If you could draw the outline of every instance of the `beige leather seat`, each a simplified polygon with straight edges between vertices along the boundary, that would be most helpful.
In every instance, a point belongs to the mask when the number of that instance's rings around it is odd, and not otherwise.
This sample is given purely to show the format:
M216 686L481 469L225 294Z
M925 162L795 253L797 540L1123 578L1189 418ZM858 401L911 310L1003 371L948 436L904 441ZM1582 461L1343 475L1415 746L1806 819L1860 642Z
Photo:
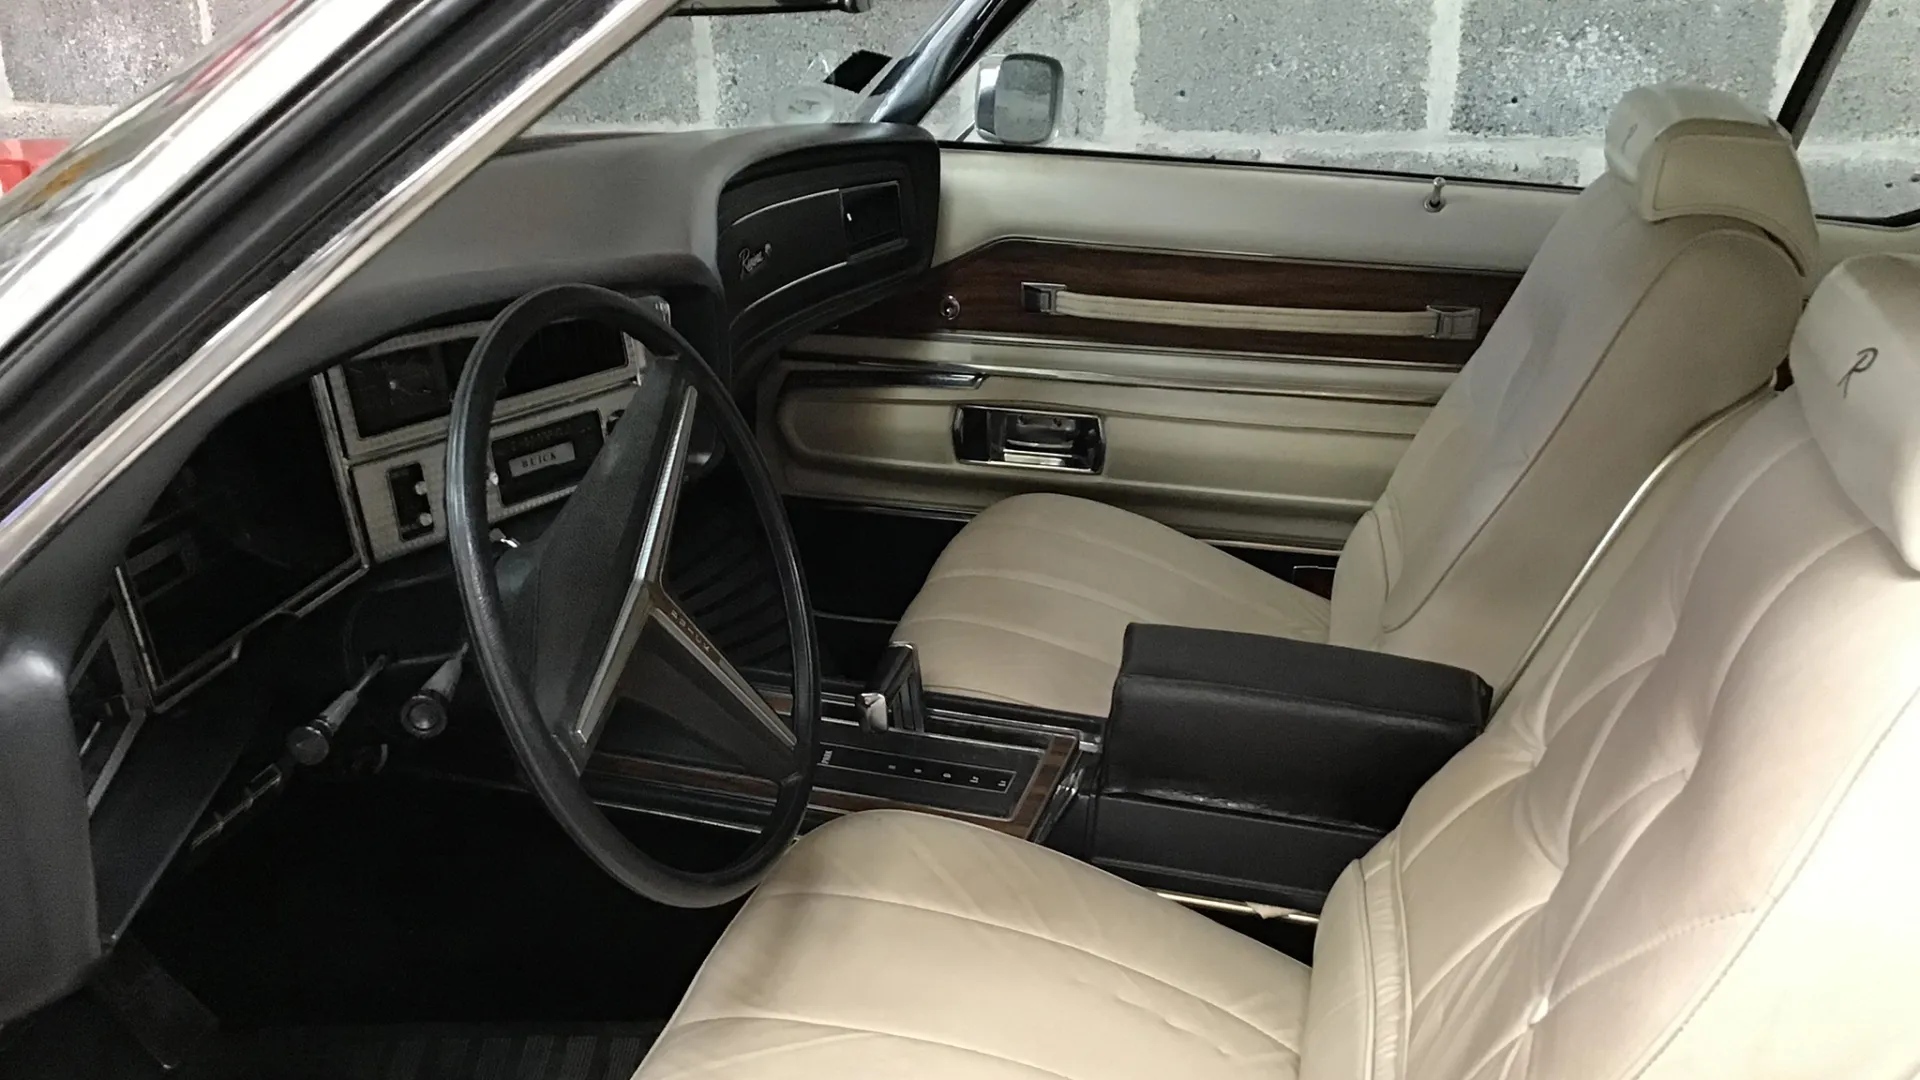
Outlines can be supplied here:
M639 1073L641 1079L852 1077L1051 1080L1292 1077L1327 1080L1909 1078L1920 1058L1920 863L1910 849L1920 804L1920 261L1875 256L1837 269L1816 295L1792 356L1799 385L1748 419L1637 551L1609 556L1604 587L1582 591L1586 609L1528 669L1488 730L1423 788L1397 830L1342 876L1326 906L1311 968L1065 856L969 825L899 813L860 814L822 828L799 844L738 915Z
M918 647L927 684L939 690L1093 715L1106 715L1127 624L1145 622L1244 631L1376 649L1453 664L1502 685L1636 487L1692 428L1762 386L1785 354L1817 235L1794 151L1777 125L1728 94L1664 86L1630 92L1611 119L1606 174L1578 198L1556 226L1489 336L1423 426L1383 494L1346 542L1329 602L1145 518L1081 499L1052 495L1015 496L984 511L951 543L894 633Z

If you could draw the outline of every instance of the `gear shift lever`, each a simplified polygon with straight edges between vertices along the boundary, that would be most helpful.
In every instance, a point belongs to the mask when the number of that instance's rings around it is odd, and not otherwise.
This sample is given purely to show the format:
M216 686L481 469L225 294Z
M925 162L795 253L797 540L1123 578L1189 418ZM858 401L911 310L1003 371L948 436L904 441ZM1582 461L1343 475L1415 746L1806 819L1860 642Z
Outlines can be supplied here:
M878 732L890 730L916 732L925 731L925 707L920 669L916 651L910 643L895 642L886 649L866 689L859 694L857 700L862 723L868 730Z

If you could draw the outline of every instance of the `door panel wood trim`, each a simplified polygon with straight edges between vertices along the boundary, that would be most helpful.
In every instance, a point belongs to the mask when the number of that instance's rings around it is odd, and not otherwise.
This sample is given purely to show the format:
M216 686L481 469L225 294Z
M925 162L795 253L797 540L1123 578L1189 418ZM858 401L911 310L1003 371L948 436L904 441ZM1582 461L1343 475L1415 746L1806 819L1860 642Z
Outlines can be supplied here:
M1391 267L1299 260L1174 253L1020 239L997 241L932 270L911 289L843 320L833 333L909 337L939 332L1009 333L1041 338L1134 346L1332 357L1361 357L1458 367L1470 357L1519 284L1519 274L1493 271ZM1156 300L1310 308L1396 311L1432 305L1479 308L1481 332L1470 340L1444 340L1294 333L1058 318L1025 309L1021 286L1028 282L1058 283L1080 291Z

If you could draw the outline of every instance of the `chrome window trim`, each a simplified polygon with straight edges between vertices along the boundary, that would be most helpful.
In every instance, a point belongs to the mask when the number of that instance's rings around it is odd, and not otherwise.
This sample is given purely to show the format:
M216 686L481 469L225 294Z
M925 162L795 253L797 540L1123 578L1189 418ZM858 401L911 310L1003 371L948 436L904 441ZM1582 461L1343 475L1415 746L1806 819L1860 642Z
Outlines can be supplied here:
M0 522L0 585L11 578L55 533L248 363L523 129L558 102L565 93L666 14L678 0L605 0L597 17L463 127L429 152L423 161L287 275L240 311L185 361L120 416ZM304 0L309 4L357 10L373 0Z
M66 151L9 200L29 200L6 207L16 216L0 217L0 349L13 343L195 178L196 174L305 84L325 64L402 0L296 0L267 15L245 35L216 41L194 62ZM138 128L150 124L159 128L124 161L106 166L100 175L85 176L86 162L94 155L109 160L118 139L138 137ZM71 189L56 186L70 179Z

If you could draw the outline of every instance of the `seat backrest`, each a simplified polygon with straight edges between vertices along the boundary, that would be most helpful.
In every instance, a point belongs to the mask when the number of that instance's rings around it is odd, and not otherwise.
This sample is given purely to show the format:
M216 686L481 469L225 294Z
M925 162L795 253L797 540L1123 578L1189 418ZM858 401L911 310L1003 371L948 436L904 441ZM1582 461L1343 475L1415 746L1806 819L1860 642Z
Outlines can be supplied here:
M1762 387L1783 357L1806 291L1803 277L1818 237L1793 147L1777 124L1725 93L1670 85L1628 93L1608 126L1607 173L1580 195L1551 232L1500 319L1418 434L1375 507L1360 521L1341 556L1333 593L1331 641L1434 660L1473 670L1497 686L1506 680L1604 533L1648 474L1700 423Z
M1818 289L1792 344L1796 386L1746 419L1670 512L1581 599L1589 614L1562 625L1483 735L1424 786L1397 830L1341 878L1328 901L1316 950L1302 1073L1308 1080L1521 1078L1909 1078L1920 1061L1920 863L1909 841L1920 819L1920 259L1873 255L1841 265Z

